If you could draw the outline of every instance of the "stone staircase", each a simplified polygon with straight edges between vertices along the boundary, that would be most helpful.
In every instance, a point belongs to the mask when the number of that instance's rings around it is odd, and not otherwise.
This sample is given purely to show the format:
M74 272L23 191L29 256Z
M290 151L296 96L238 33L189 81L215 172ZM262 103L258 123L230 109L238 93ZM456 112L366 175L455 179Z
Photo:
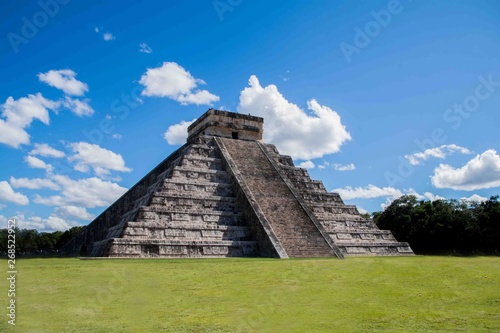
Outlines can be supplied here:
M285 182L261 149L259 143L255 141L249 141L225 139L218 139L229 154L243 178L245 183L254 195L257 204L269 222L273 231L289 257L303 257L334 256L333 250L318 230Z
M252 256L256 255L256 243L248 226L244 225L227 172L222 169L220 154L214 144L214 138L200 137L197 142L188 146L185 151L157 181L144 196L137 200L130 212L126 213L118 224L108 229L106 237L102 240L94 243L92 256L125 257L209 257Z
M262 144L263 148L276 163L290 181L325 229L333 242L345 256L368 255L412 255L413 252L407 243L397 241L389 230L380 230L374 223L372 219L362 217L355 206L345 204L337 193L328 193L322 183L311 179L306 169L295 167L292 160L289 156L280 155L275 146L268 144Z

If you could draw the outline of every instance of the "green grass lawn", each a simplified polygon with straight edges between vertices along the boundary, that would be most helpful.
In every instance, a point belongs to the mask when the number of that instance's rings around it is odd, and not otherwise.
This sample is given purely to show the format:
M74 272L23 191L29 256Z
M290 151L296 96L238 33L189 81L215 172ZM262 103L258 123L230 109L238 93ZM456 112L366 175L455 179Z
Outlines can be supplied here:
M285 260L263 259L107 260L49 259L22 259L17 261L17 315L15 328L7 324L7 279L1 279L0 290L3 311L0 331L27 332L288 332L500 332L500 257L448 257L416 256L395 258L373 257L337 259ZM0 263L7 272L7 262L3 259Z

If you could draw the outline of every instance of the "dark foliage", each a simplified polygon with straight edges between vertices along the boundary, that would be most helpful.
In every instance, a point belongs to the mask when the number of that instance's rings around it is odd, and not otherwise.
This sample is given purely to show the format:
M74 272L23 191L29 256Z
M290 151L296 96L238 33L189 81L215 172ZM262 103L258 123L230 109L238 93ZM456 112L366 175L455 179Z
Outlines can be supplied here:
M51 255L56 255L59 249L80 232L85 227L74 227L64 232L56 231L51 233L43 232L38 232L37 230L19 229L16 228L15 236L16 250L16 254L22 256L35 256L40 255L44 256ZM7 241L8 229L0 229L0 254L7 254Z
M500 254L500 207L499 196L493 196L488 200L480 203L461 200L451 200L419 201L414 195L407 195L396 200L382 212L374 213L374 222L382 229L389 229L399 241L409 242L413 250L417 253L496 254Z

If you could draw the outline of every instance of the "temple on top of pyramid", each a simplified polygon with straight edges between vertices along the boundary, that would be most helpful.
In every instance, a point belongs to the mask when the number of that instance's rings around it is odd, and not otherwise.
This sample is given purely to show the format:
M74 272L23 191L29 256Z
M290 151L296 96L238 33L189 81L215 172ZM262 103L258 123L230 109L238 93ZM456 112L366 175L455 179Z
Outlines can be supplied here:
M188 127L188 137L187 141L189 142L196 138L199 135L214 136L245 140L262 140L264 119L260 117L210 109L208 111L195 121Z
M389 230L380 230L371 219L361 216L355 206L345 204L337 193L327 192L322 182L311 179L306 169L295 167L291 157L280 154L275 146L262 142L264 118L211 109L189 126L187 142L163 161L86 227L61 250L63 254L73 256L136 258L141 257L207 257L336 257L376 255L414 255L408 243L398 242Z

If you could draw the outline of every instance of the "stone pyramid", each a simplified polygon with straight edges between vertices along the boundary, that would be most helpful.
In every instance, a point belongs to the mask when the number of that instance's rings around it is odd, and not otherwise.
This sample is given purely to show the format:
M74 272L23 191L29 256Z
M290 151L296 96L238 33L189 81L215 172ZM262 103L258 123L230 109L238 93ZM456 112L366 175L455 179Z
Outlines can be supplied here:
M371 219L362 217L355 206L344 204L339 194L327 192L321 181L311 180L307 170L296 167L289 156L280 155L275 146L262 142L263 118L210 109L189 127L187 143L169 156L92 222L61 250L66 255L101 257L235 257L259 256L284 258L293 257L312 257L370 255L413 255L408 243L398 242L389 230L379 230Z

